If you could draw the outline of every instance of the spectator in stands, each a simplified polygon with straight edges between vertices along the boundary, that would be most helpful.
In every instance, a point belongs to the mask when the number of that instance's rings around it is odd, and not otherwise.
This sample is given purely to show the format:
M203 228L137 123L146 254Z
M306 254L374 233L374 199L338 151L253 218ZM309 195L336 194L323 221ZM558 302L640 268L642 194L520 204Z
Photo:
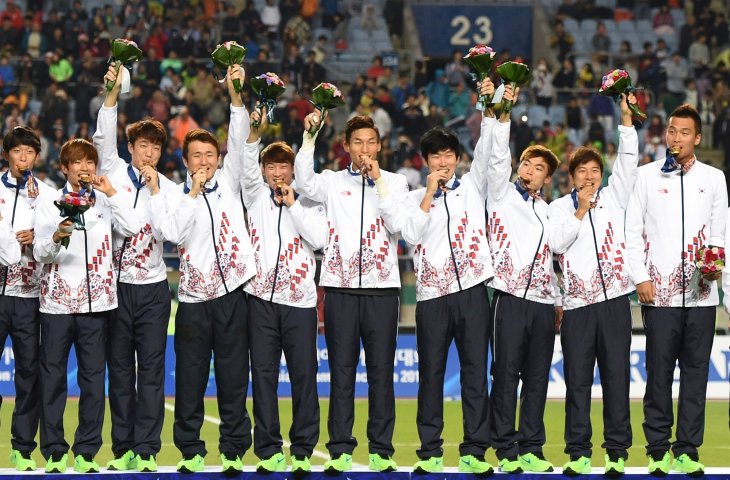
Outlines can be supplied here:
M665 72L666 78L666 87L667 91L676 97L681 104L684 99L685 93L685 81L689 76L689 67L686 60L682 58L679 52L675 52L670 58L661 63Z
M575 39L570 33L566 31L563 22L559 21L555 23L553 34L550 39L550 47L558 49L558 59L562 62L573 49L575 43Z
M21 52L29 54L33 59L37 59L41 57L41 54L47 50L47 41L42 32L41 23L35 20L32 24L30 32L24 34L21 40Z
M209 106L214 94L218 89L216 84L206 68L200 67L198 70L198 74L191 80L189 90L193 95L194 103L204 112ZM184 138L184 134L180 139L182 144Z
M377 56L373 57L372 62L370 66L367 71L367 77L372 79L377 80L386 74L385 69L383 65L383 60L381 56L377 55Z
M320 65L331 57L333 51L332 47L329 43L329 38L325 35L320 35L317 40L317 43L313 46L311 50L315 53L315 61Z
M395 107L399 110L403 109L408 98L416 95L416 91L413 85L411 84L409 75L405 73L401 73L398 78L398 83L391 91Z
M393 125L391 117L385 109L384 109L381 101L377 99L372 102L370 115L379 133L381 140L389 137L391 133Z
M653 31L657 36L664 35L670 36L675 34L674 21L668 6L667 4L662 4L658 12L654 16L652 20Z
M576 87L576 76L575 67L571 58L566 58L562 63L559 71L555 75L553 79L553 85L557 90L557 100L558 104L564 104L574 95L570 90Z
M576 85L584 89L591 90L597 85L597 79L595 74L591 63L586 62L581 68L578 74L578 77L576 81Z
M718 52L724 47L728 46L730 43L730 27L726 19L726 14L722 12L717 12L714 17L714 23L711 30L710 39L710 44L714 51Z
M375 7L373 4L368 3L362 7L361 20L360 24L360 28L372 37L373 33L377 28L377 17Z
M531 84L536 99L536 103L547 108L552 104L554 93L553 76L545 59L540 59L536 67Z
M266 3L262 10L260 15L261 21L266 28L266 31L270 41L274 41L277 37L282 19L280 10L276 0L266 0Z
M310 50L307 57L307 61L304 65L302 71L302 75L303 89L307 91L311 90L320 83L324 81L326 73L325 70L320 63L316 61L316 54L314 50Z
M304 66L304 62L299 54L299 50L296 43L292 43L286 46L286 53L281 63L281 73L287 75L297 88L301 88L300 77Z
M606 27L603 22L599 22L597 25L596 31L591 40L591 44L594 50L598 52L606 53L610 51L611 43L611 37L607 33Z
M679 36L679 44L678 51L682 57L688 57L690 46L694 39L696 27L696 18L692 15L687 15L685 23L680 27Z
M414 190L419 188L422 186L421 177L421 172L413 167L413 161L411 157L407 157L403 159L402 166L395 173L405 176L408 184L409 190ZM403 137L403 141L410 141L407 137ZM412 145L409 147L412 149Z
M6 97L17 89L15 72L13 66L9 63L9 58L7 54L3 54L0 57L0 85L2 85L2 89L0 92L4 97Z
M450 119L462 118L465 121L472 107L471 96L471 92L465 88L464 82L452 88L449 97L447 110L448 108Z
M190 131L199 128L199 125L193 117L189 115L189 110L187 106L181 106L180 109L179 114L170 120L168 126L172 137L176 138L180 144L183 144L186 134Z
M50 60L49 65L49 75L52 80L60 85L62 85L69 81L73 75L74 71L73 67L66 57L61 58L61 55L58 50L54 52L47 52L46 57ZM50 56L47 54L50 53Z
M445 66L445 73L449 84L452 88L464 83L465 83L469 69L463 60L463 54L458 50L452 50L452 60Z
M703 31L691 45L689 49L689 58L690 66L692 67L694 76L699 76L707 73L708 66L710 63L710 52L709 47L707 44L707 36Z

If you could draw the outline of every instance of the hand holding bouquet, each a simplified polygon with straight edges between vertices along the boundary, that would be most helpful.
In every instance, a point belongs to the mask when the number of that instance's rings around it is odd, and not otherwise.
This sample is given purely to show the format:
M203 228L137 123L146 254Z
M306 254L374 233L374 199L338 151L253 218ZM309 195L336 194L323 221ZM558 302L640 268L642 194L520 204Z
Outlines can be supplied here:
M340 90L334 85L330 83L322 83L313 89L312 93L312 97L310 101L320 113L318 120L309 130L310 135L315 135L321 127L329 109L336 108L345 104L344 98Z
M73 229L80 230L85 229L85 223L82 214L92 206L87 195L74 192L70 192L62 195L59 200L54 201L55 206L59 209L61 218L73 222ZM70 242L70 237L63 237L60 241L63 246L67 249Z
M469 49L468 54L463 59L471 68L476 79L481 82L490 75L496 52L486 45L478 44ZM477 108L482 110L491 103L492 95L480 95L479 98Z
M696 266L704 277L711 277L705 279L712 280L717 280L725 265L725 253L723 247L709 246L703 246L697 253L695 264Z
M132 69L129 65L133 62L139 61L142 57L142 52L134 41L129 40L122 38L117 38L112 42L110 63L115 63L117 78L114 82L107 82L106 87L106 91L111 91L117 81L119 81L119 72L121 67L125 65L125 68Z
M528 66L518 59L504 63L497 67L496 71L500 78L511 85L513 90L527 83L531 80L531 74ZM514 102L510 100L502 101L502 112L510 113Z
M247 49L234 41L228 41L221 44L217 45L215 49L211 54L211 58L215 66L222 71L227 72L228 68L233 65L241 65L247 53ZM240 93L242 87L241 83L238 79L234 79L233 82L236 93ZM225 72L222 78L225 79Z
M267 120L270 125L274 120L273 112L276 106L277 99L285 90L285 83L274 73L268 72L251 79L250 84L252 89L258 98L256 109L261 116L264 106L267 111ZM258 128L261 122L253 119L252 124L253 128Z
M599 90L599 94L611 97L617 102L621 100L621 94L633 93L636 89L632 84L631 79L627 71L616 69L603 76ZM635 120L641 123L648 118L646 114L640 110L638 106L629 102L628 106Z

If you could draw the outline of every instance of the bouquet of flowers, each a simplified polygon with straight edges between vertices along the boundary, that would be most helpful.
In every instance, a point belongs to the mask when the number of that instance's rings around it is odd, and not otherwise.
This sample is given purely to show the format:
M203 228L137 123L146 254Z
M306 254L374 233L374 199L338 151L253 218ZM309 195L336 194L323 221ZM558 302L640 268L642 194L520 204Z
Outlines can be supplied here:
M309 132L312 136L320 129L323 123L329 109L336 108L345 104L344 98L340 90L334 85L330 83L322 83L313 89L310 102L313 104L315 108L321 112L321 116L318 123L310 128Z
M256 109L261 115L263 107L267 107L267 118L269 123L273 123L274 118L273 113L276 103L277 98L285 91L285 83L274 73L268 72L251 79L250 84L252 89L258 98ZM251 122L256 129L260 124L260 122Z
M81 230L85 229L85 223L82 214L91 207L91 203L87 195L75 192L70 192L62 195L59 200L54 201L55 206L59 209L61 217L65 220L70 220L74 223L73 228L77 230ZM70 237L65 237L60 240L63 247L68 248L70 241Z
M469 49L468 54L463 59L472 68L474 77L481 82L490 75L496 52L487 45L478 44ZM480 95L477 108L482 107L482 109L491 102L491 96Z
M224 72L232 65L241 65L247 53L247 49L234 41L228 41L221 44L217 45L211 56L213 62L216 67ZM240 93L242 86L239 80L235 78L234 83L234 88L237 93ZM225 72L221 77L225 80Z
M631 79L627 71L616 69L603 76L599 90L599 94L611 97L617 102L621 100L621 94L633 93L636 89L632 84ZM645 113L641 111L637 105L629 103L628 106L635 120L642 122L648 117Z
M697 253L695 264L697 268L701 271L702 275L712 274L723 270L725 265L725 252L723 247L709 246L703 246Z
M495 70L503 81L509 83L512 87L514 89L527 83L531 80L531 74L528 66L519 59L515 59L514 61L509 61L502 64ZM508 113L512 111L513 101L508 101L506 100L502 102L502 110Z
M115 63L116 73L119 73L121 66L131 69L129 65L133 62L139 61L142 57L142 52L134 41L122 38L118 38L112 41L110 62ZM116 82L107 82L106 87L107 91L111 91Z

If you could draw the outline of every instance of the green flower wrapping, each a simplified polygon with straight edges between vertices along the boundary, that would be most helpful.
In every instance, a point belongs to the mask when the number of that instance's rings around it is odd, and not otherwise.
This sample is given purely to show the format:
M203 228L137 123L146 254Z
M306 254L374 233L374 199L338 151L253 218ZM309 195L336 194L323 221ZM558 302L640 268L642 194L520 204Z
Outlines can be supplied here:
M252 89L259 99L255 109L261 114L264 106L267 108L267 119L269 124L273 124L274 118L273 113L276 106L277 99L285 90L285 84L275 73L267 72L250 80L250 84ZM257 129L260 124L260 122L252 121L252 125Z
M141 60L143 54L135 42L124 38L118 38L112 41L110 63L114 63L115 65L117 77L122 65L126 66L134 62ZM111 91L116 82L107 82L106 87L107 91Z
M520 61L516 60L503 63L496 70L497 73L503 81L508 83L512 86L513 90L529 82L532 77L528 66ZM502 101L502 110L507 113L511 112L514 101Z
M247 49L243 46L234 41L228 41L218 45L211 55L211 59L216 67L223 72L222 78L224 79L228 68L233 65L241 65L247 53ZM237 93L240 93L242 86L238 79L234 79L234 88Z
M321 117L318 125L310 127L309 133L313 135L321 128L328 110L345 105L345 100L340 90L334 84L323 82L313 89L310 101L314 106L318 110L321 112Z

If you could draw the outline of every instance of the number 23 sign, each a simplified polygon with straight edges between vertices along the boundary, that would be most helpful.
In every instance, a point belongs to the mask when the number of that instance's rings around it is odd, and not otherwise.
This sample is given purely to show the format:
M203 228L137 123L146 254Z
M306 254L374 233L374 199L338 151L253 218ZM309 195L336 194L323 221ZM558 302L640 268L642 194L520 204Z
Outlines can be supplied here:
M532 53L532 33L533 15L531 6L514 6L439 4L413 3L412 7L424 55L435 57L450 57L453 50L458 50L465 54L471 46L480 43L489 45L497 51L508 48L512 56L521 56L530 58Z

